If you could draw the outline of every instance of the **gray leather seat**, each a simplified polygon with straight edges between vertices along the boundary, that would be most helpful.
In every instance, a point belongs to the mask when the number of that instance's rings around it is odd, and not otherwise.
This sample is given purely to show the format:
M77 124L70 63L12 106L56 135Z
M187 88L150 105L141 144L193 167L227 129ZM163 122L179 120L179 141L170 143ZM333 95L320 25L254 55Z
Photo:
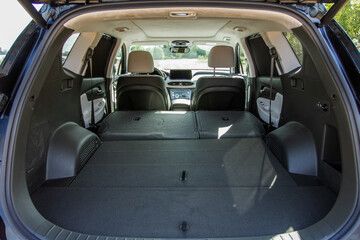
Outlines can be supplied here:
M128 59L128 71L133 74L129 75L120 76L117 81L117 110L168 110L170 106L170 98L163 78L159 76L149 75L148 74L154 72L154 66L152 57L150 53L145 51L134 51L129 54Z
M230 76L214 76L216 75L208 77L202 77L197 80L195 92L192 97L191 106L192 110L196 111L197 110L244 110L245 102L245 83L243 78L234 78ZM216 68L231 68L235 66L234 51L232 47L228 46L214 46L209 53L208 63L209 67L214 68L214 75Z

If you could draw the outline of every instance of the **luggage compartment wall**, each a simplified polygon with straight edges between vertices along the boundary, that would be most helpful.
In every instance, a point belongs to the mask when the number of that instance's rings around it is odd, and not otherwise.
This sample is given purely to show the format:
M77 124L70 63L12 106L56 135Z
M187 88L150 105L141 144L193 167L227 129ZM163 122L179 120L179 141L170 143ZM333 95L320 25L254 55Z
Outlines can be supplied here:
M49 139L52 134L59 126L65 122L74 122L80 125L83 125L81 118L80 96L82 77L64 70L62 66L61 50L59 50L55 58L45 79L46 79L38 96L33 96L32 116L30 125L29 136L27 140L27 146L26 173L27 183L30 193L43 183L45 179L46 155L49 143Z
M336 185L340 184L339 174L330 174L331 176L323 174L323 169L328 168L327 164L323 158L328 155L327 151L337 152L336 156L340 156L340 146L336 146L338 149L328 149L335 144L325 144L329 142L325 130L330 127L336 131L337 125L334 113L335 109L332 104L333 99L327 92L322 80L324 77L317 66L317 55L312 54L313 50L313 44L307 39L302 39L305 34L299 29L293 31L302 43L303 49L303 61L301 69L281 76L282 86L284 95L282 112L280 122L280 126L291 121L297 121L304 125L312 132L316 146L318 162L318 175L335 190L339 188ZM330 178L336 179L336 184ZM337 137L335 133L332 137Z

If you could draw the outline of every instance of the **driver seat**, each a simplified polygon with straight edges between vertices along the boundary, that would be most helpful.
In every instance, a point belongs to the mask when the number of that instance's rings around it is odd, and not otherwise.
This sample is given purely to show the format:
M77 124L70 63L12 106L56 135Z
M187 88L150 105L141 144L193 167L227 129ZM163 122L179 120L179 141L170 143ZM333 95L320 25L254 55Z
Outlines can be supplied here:
M150 53L146 51L135 51L128 54L128 71L132 74L121 76L117 79L117 90L116 94L117 102L117 110L169 110L171 104L169 95L163 78L155 75L148 75L154 71L154 66L153 59Z

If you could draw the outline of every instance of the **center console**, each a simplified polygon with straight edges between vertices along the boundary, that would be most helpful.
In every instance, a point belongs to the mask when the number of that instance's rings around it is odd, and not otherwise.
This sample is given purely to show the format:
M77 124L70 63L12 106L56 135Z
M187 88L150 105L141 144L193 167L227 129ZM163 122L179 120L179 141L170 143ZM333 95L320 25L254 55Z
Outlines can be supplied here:
M192 92L195 87L195 83L191 81L192 77L192 71L188 69L176 69L170 70L169 77L169 81L167 82L167 86L169 90L172 106L172 110L177 111L190 111L190 105Z
M179 99L181 99L190 100L191 98L191 90L189 89L170 89L170 96L172 101Z
M170 96L172 104L172 110L183 111L189 111L190 109L190 103L192 91L189 89L170 89Z

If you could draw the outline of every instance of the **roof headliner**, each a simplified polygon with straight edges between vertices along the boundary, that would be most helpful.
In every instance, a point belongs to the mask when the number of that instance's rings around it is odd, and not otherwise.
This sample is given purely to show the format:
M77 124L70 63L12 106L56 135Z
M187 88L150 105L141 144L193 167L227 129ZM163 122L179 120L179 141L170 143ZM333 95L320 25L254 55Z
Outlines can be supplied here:
M78 16L68 21L65 26L78 32L94 32L105 33L128 42L144 41L148 42L165 41L171 41L175 39L186 39L192 41L224 41L224 38L237 39L246 37L256 33L278 31L285 32L302 25L299 21L290 16L285 14L267 10L212 8L149 8L145 9L123 9L93 12ZM176 18L170 17L170 12L195 12L197 17L185 18ZM244 27L247 29L239 33L233 29L238 26ZM130 30L120 33L115 29L119 27L125 27Z

